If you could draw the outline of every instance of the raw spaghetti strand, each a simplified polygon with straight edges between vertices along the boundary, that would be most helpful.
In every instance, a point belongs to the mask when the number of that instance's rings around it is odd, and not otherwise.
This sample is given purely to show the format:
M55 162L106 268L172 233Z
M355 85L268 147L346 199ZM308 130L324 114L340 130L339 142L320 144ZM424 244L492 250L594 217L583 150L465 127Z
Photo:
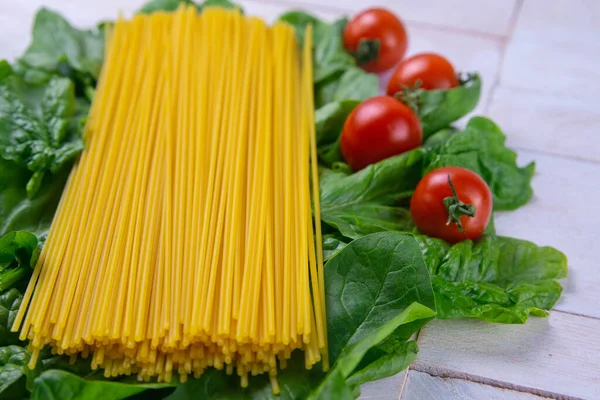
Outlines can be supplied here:
M129 22L120 18L106 32L105 61L84 132L86 148L72 170L46 242L12 329L29 341L32 369L44 345L74 361L79 357L90 358L92 369L101 369L107 378L135 374L143 381L170 381L176 376L182 383L212 367L239 376L242 387L249 384L248 374L268 374L274 393L278 393L277 370L285 367L294 350L304 350L306 369L322 360L327 368L325 306L314 130L311 27L307 28L304 47L299 50L294 28L281 21L270 27L258 18L242 16L241 11L207 7L199 14L195 7L182 5L176 11L137 15Z

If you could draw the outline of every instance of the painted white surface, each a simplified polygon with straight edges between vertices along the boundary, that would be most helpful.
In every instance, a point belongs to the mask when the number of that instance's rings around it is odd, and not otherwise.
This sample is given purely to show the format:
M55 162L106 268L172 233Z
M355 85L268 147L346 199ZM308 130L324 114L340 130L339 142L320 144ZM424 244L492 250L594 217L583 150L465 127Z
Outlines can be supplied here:
M461 379L445 378L430 375L426 373L413 370L411 370L408 375L405 389L401 396L400 400L454 400L475 399L498 400L510 398L514 400L541 400L545 398L535 395L496 387Z
M600 89L600 27L598 20L600 13L600 2L596 0L525 0L512 38L507 53L501 80L502 84L514 87L524 88L573 97L577 96L593 100Z
M476 112L487 111L507 133L509 145L517 147L523 162L536 158L538 167L534 182L535 198L529 205L517 211L498 215L496 223L500 233L558 247L569 256L571 271L565 282L565 296L558 305L558 310L592 317L553 313L549 319L535 319L523 326L500 326L471 321L436 321L424 329L419 340L421 351L416 368L438 375L459 376L466 379L447 379L411 370L405 383L405 373L362 387L363 398L377 400L418 399L535 399L533 395L467 381L493 381L494 385L593 399L600 397L600 269L594 252L600 243L598 238L600 185L600 103L597 96L600 86L600 0L380 0L377 4L392 8L406 21L410 36L409 52L437 51L447 55L459 70L480 72L484 79L483 98ZM104 19L113 19L120 9L127 17L142 4L143 0L0 0L0 57L12 59L22 53L31 38L29 33L35 11L42 5L58 10L77 26L92 26ZM369 0L260 0L242 1L248 14L261 16L271 21L286 10L304 8L328 21L375 4Z
M493 94L487 114L500 125L508 137L507 144L512 147L541 151L552 154L561 155L600 162L600 102L570 97L552 95L515 88L499 87Z
M397 399L401 391L406 379L406 377L409 371L405 371L393 376L377 381L367 383L361 386L361 400L388 400Z
M496 325L474 320L435 321L427 325L421 332L419 339L420 352L415 368L419 370L430 372L436 375L464 376L481 381L508 382L523 388L588 399L600 399L600 334L600 320L582 317L554 311L548 318L531 318L526 325Z
M519 151L519 161L523 164L536 160L536 174L533 182L534 198L528 205L511 212L498 213L495 220L498 233L532 241L540 245L548 245L558 248L569 257L569 276L563 282L564 294L557 306L558 310L600 318L600 269L598 265L598 246L600 242L596 233L600 219L598 211L598 202L591 200L600 197L600 164ZM600 377L600 368L596 374ZM600 331L598 337L600 341Z

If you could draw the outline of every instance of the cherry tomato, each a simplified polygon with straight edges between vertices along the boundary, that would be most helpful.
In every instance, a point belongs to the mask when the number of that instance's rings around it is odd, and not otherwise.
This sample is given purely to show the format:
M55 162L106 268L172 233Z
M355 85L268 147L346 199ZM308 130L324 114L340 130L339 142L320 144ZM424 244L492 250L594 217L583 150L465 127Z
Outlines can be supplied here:
M369 165L418 147L422 141L422 129L419 119L411 109L394 98L387 96L377 96L364 101L355 108L346 119L341 136L341 150L345 160L355 172Z
M355 55L360 66L367 71L376 73L388 70L401 60L407 50L407 34L403 23L398 17L389 11L381 8L372 8L364 11L355 16L346 26L343 35L344 45L347 50ZM378 51L371 46L376 39L379 43Z
M456 71L450 62L444 57L438 54L432 53L421 53L405 59L400 63L388 82L387 91L388 95L393 96L396 92L401 91L403 86L414 87L417 81L421 81L419 87L425 90L444 89L449 89L458 86L458 79Z
M473 171L459 167L442 167L434 170L425 175L418 184L411 200L410 211L415 224L422 233L454 243L467 239L475 240L482 235L490 219L492 211L492 194L486 182Z

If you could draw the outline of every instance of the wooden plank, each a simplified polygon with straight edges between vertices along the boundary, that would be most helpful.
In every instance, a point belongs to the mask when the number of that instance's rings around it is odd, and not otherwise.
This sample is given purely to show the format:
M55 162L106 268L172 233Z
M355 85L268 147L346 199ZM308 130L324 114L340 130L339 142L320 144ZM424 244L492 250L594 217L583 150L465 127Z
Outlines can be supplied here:
M586 99L595 100L600 89L600 42L597 40L600 34L600 2L595 0L525 0L512 38L509 44L502 72L501 83L508 86L532 89L544 92L570 96L580 96Z
M454 400L475 399L498 400L541 400L545 398L534 394L496 387L461 379L447 378L432 376L427 373L411 370L408 375L406 383L400 399L403 400L419 400L423 399L434 400Z
M508 145L528 149L596 161L600 161L600 141L597 136L600 131L600 110L595 102L564 96L551 96L527 90L499 87L494 91L488 112L491 117L500 125L508 137Z
M406 378L407 371L403 371L397 375L376 381L367 383L361 386L361 393L360 400L397 400L400 394Z
M553 312L548 319L532 318L526 325L501 325L472 320L434 321L426 326L421 332L419 339L420 352L414 369L437 375L459 376L483 383L491 381L504 382L544 393L554 392L561 395L593 399L600 398L600 327L600 320L557 312Z
M442 28L449 28L464 31L469 31L484 35L507 36L512 16L518 0L429 0L425 1L403 0L380 0L376 3L370 0L348 0L344 2L333 0L285 0L281 3L295 4L309 4L313 6L340 10L344 13L356 13L368 8L377 6L387 8L393 11L408 23L424 24ZM270 2L280 3L278 0L266 0Z
M599 218L596 199L600 197L600 164L580 161L521 151L519 160L523 163L536 160L537 171L533 180L534 198L529 204L515 211L498 213L495 221L498 234L521 238L532 241L540 245L548 245L556 247L565 253L569 260L569 277L563 281L564 290L563 296L557 305L558 310L600 318L600 289L600 275L598 267L596 248L598 243L597 235Z

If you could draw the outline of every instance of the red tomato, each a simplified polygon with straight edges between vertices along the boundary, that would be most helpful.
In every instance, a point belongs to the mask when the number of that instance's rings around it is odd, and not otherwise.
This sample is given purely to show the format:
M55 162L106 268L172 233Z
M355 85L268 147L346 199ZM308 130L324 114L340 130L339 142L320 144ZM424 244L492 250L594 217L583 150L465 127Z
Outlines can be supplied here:
M368 165L418 147L422 141L422 128L418 118L411 109L394 98L387 96L376 96L361 103L352 111L346 120L342 132L340 145L343 156L346 161L354 171L362 169Z
M449 89L458 86L459 83L456 71L450 62L441 55L433 53L420 53L404 60L400 63L388 82L387 90L387 94L392 96L397 92L401 90L403 86L414 87L417 81L421 81L419 87L425 90L442 89Z
M355 55L360 66L367 71L376 73L385 71L389 69L402 59L407 49L407 34L404 25L398 17L389 11L381 8L372 8L364 11L355 16L346 26L343 35L344 45L347 50ZM369 40L379 40L379 49L374 58L367 44ZM361 41L366 42L359 46Z
M476 239L482 235L490 219L492 211L492 194L486 182L478 175L472 171L461 167L442 167L434 170L427 174L418 184L411 200L410 211L415 224L422 233L454 243L467 239ZM449 181L454 187L454 194Z

